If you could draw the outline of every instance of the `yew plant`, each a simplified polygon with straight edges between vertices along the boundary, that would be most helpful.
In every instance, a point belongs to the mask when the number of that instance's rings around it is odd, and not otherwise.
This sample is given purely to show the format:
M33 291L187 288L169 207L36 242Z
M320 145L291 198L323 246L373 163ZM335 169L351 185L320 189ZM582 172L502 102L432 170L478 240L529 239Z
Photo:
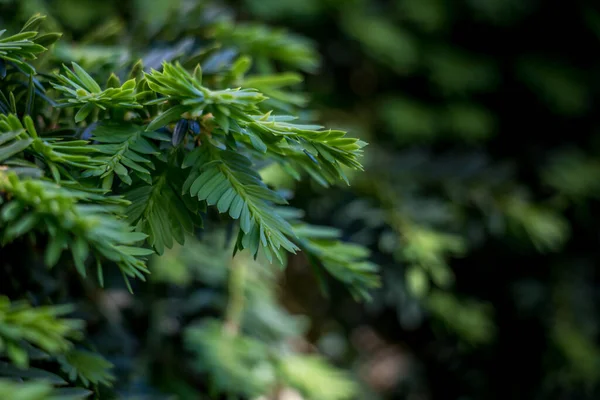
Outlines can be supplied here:
M158 64L147 66L134 45L125 60L98 61L85 55L66 61L64 52L53 51L62 34L44 31L44 16L34 15L18 33L0 29L0 376L1 399L152 398L276 398L286 390L295 390L307 399L340 400L356 396L357 386L347 373L335 369L319 355L302 353L290 343L307 327L277 304L277 273L285 266L290 254L304 254L325 288L329 276L342 281L358 301L369 297L369 290L379 285L375 267L364 247L340 241L338 231L301 222L302 212L286 205L293 193L264 180L264 170L273 165L295 180L310 179L323 186L348 184L347 173L361 170L360 157L365 143L339 130L327 129L312 122L305 110L306 96L297 90L305 71L314 70L318 60L311 44L286 32L257 25L205 18L205 24L186 36L202 38L185 52L173 51ZM127 350L125 337L136 341L135 350ZM173 328L154 328L172 320L177 315ZM122 296L127 304L116 305L115 294Z

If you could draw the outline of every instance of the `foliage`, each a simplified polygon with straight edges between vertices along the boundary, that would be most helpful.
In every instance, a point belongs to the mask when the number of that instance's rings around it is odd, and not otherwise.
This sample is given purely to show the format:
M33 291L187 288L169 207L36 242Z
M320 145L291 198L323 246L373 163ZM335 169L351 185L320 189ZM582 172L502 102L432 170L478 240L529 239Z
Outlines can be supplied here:
M10 358L13 363L21 367L27 367L29 361L27 352L22 346L23 341L27 342L50 354L57 354L64 353L69 350L72 344L69 338L79 336L84 321L72 319L58 318L73 311L70 307L48 306L33 307L23 302L11 303L7 297L0 298L1 345L0 349Z
M90 383L95 385L102 384L107 385L114 380L114 376L109 371L113 366L112 364L93 352L78 350L72 350L67 353L59 360L62 369L68 376L71 381L81 380L85 387L89 387Z
M19 33L9 36L0 39L0 77L5 78L7 71L7 62L12 62L27 73L31 74L35 74L35 69L27 63L27 60L35 60L39 54L47 50L43 45L50 45L58 39L61 35L56 33L40 34L36 30L42 22L44 18L40 16L34 16L24 25ZM4 36L6 29L0 30L0 36Z
M51 82L52 86L58 91L62 92L67 98L62 100L61 106L82 106L75 116L75 123L83 121L96 107L105 110L108 108L142 108L137 102L134 95L134 91L136 83L135 79L131 79L124 83L121 87L109 88L102 90L97 82L81 67L76 63L72 62L73 71L63 65L65 75L57 75L58 80L62 85Z
M349 373L340 371L319 354L308 355L291 344L306 335L306 326L279 305L276 290L281 267L305 250L320 277L330 275L345 284L358 301L369 297L369 291L379 285L376 265L368 261L369 251L361 246L343 242L339 232L303 223L295 210L286 206L291 194L263 180L263 169L280 165L292 180L311 179L324 186L347 185L349 172L363 170L360 160L365 143L341 130L325 129L299 109L307 104L306 95L297 91L303 72L314 71L319 62L312 43L285 31L257 24L235 22L230 8L184 0L166 19L144 14L130 26L109 22L81 39L75 21L62 12L77 2L66 2L63 8L37 1L33 8L49 13L49 19L37 14L26 22L20 33L0 41L0 234L3 257L0 263L0 333L1 376L20 380L15 383L0 381L0 388L25 399L126 398L173 395L182 398L273 395L283 388L294 388L310 399L337 400L352 398L358 390ZM11 31L32 2L0 2L0 25ZM103 5L107 18L127 16L127 7L147 6L139 1L125 4L110 2ZM65 32L66 41L55 42L61 34L46 31L46 25ZM169 19L184 10L187 21L178 24ZM185 314L174 321L170 312ZM107 57L113 50L124 57ZM69 309L55 304L74 303ZM93 267L96 278L87 277Z
M52 392L52 387L44 382L24 383L16 383L3 379L0 383L0 395L6 398L10 396L16 400L45 400L57 397L50 397Z
M183 329L183 337L185 348L194 355L193 364L196 370L208 376L210 390L218 392L226 388L229 393L253 397L274 393L282 387L294 388L312 399L351 399L356 391L355 385L346 374L327 364L320 356L299 354L295 352L292 339L298 338L308 327L298 316L292 316L278 304L274 283L280 274L276 265L257 260L244 253L234 259L224 256L220 248L227 240L223 232L213 234L212 240L198 242L191 237L186 240L195 242L193 246L174 247L157 260L153 267L159 275L157 280L163 282L175 282L185 287L193 287L195 280L203 282L213 289L208 291L191 292L190 297L181 299L186 302L202 302L206 308L224 308L225 318L222 322L217 319L203 318L191 323ZM221 304L220 297L210 293L214 289L219 291L225 289L229 291L229 301ZM323 389L321 379L329 383L331 390ZM173 272L173 268L185 274L185 279ZM184 307L184 313L193 312L193 307ZM201 265L210 261L210 269Z

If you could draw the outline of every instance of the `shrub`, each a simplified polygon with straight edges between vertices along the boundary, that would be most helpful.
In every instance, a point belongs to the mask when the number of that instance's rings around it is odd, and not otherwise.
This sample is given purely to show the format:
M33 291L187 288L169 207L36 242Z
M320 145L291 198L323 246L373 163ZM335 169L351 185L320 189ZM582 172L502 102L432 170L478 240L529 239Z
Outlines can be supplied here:
M59 41L61 34L46 30L45 17L35 14L18 32L8 25L0 41L0 237L2 242L0 316L0 393L11 393L12 399L121 398L197 398L222 395L256 398L292 388L310 399L346 399L356 395L357 386L346 373L338 370L317 354L305 354L294 344L308 326L301 317L291 315L279 305L276 280L290 253L304 252L319 275L328 274L344 282L356 300L368 298L370 289L379 285L376 270L365 247L341 242L338 231L301 222L302 212L286 205L292 193L263 180L267 168L275 163L295 179L311 179L325 186L347 183L347 171L361 171L360 157L365 143L339 130L326 129L314 123L305 111L306 95L298 90L303 71L313 71L319 61L311 43L284 31L249 23L237 24L223 8L189 2L174 14L175 20L157 18L111 38L111 22L77 42L77 29L67 33L71 40ZM50 18L50 26L61 26L60 20ZM10 3L6 12L18 13Z

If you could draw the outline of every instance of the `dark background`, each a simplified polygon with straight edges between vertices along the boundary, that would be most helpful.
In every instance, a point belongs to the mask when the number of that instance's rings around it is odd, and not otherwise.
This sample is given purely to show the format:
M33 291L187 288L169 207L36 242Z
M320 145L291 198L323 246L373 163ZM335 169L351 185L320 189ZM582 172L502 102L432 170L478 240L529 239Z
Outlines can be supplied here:
M322 116L368 140L366 175L358 176L352 188L326 191L299 190L296 200L318 222L341 226L349 237L370 245L383 269L384 287L372 304L362 308L349 307L343 295L336 292L326 313L341 321L347 333L367 325L375 330L390 353L371 353L393 377L393 366L408 362L407 371L397 373L393 384L380 386L389 398L480 399L581 399L598 397L598 218L598 119L595 111L598 98L599 35L598 10L592 2L398 0L394 1L300 2L246 0L240 4L250 18L262 18L306 35L317 43L324 58L320 73L307 79L316 104L327 109ZM411 244L407 224L457 236L464 243L464 250L455 255L442 244L421 244L426 253L438 253L455 276L454 285L432 285L428 292L414 297L405 273L415 266L427 269L426 262L411 259L405 248ZM324 314L319 302L304 304L318 315ZM446 308L431 299L443 290ZM303 297L310 284L296 290L297 297ZM481 313L471 302L490 306ZM381 245L391 232L393 246ZM482 326L490 334L471 335ZM395 218L411 222L393 226ZM287 285L296 285L296 276Z

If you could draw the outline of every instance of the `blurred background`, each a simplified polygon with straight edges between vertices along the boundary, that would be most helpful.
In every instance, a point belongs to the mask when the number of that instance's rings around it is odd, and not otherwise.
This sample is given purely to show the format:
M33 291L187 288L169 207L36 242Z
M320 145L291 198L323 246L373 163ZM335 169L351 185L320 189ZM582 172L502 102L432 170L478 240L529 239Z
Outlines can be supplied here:
M600 15L597 3L582 1L567 3L533 0L375 0L323 1L247 0L237 3L247 17L285 26L314 40L324 60L318 74L308 77L309 91L326 124L345 128L368 142L365 173L354 176L351 187L332 190L303 187L294 200L314 221L342 228L347 238L369 246L382 269L383 288L373 294L373 302L360 307L335 290L327 307L308 293L313 286L300 268L288 268L285 294L292 293L291 307L307 310L320 325L322 346L346 336L344 360L353 364L375 393L387 399L599 399L599 265L598 196L600 192L599 127L597 107L600 84Z
M275 301L293 315L309 316L304 340L339 366L352 370L365 385L360 399L600 399L600 277L598 273L600 258L600 120L597 107L600 93L600 7L593 1L558 2L531 0L240 0L227 3L239 18L282 27L312 40L322 58L319 68L306 68L305 91L311 96L310 105L324 125L344 129L370 143L365 152L365 173L352 174L350 187L323 188L315 184L296 184L275 166L264 172L265 180L296 189L292 205L305 211L307 221L340 228L346 240L363 244L372 250L372 260L381 266L382 288L372 292L372 302L357 304L343 287L331 280L327 297L323 295L303 255L291 258L285 274L279 278ZM69 30L68 38L112 37L138 19L158 28L181 7L181 1L0 0L0 20L11 8L25 18L34 12L49 13L57 24ZM171 254L168 282L184 282L188 272L170 266L185 263L185 255ZM114 49L99 47L89 50L99 58L123 56ZM59 51L77 51L66 46Z

